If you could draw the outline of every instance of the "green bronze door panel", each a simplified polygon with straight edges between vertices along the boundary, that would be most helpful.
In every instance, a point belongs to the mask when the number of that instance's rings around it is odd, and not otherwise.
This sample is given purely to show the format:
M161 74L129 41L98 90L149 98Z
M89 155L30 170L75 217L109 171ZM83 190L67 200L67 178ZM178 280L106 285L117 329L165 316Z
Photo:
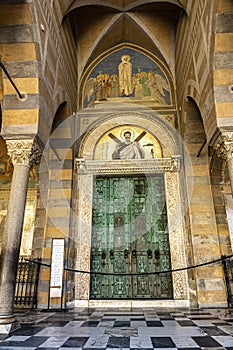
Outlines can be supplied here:
M93 196L92 244L91 255L91 270L102 274L93 274L91 280L91 287L90 298L98 299L161 298L172 298L172 285L171 274L152 274L157 271L165 271L170 269L170 256L164 184L164 179L162 175L146 177L142 176L134 177L97 177L95 180ZM113 275L118 274L125 274L125 276Z

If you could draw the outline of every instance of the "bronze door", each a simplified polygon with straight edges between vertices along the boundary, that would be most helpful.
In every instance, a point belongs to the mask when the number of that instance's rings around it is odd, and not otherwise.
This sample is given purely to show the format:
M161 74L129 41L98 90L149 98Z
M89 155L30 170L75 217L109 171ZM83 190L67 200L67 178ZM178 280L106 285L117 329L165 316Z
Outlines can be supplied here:
M94 186L93 199L92 237L91 260L91 271L100 273L91 275L91 284L90 299L97 299L157 299L172 298L172 284L171 273L155 274L155 272L167 271L171 269L170 261L169 238L167 224L167 217L164 182L163 174L154 176L120 177L96 177Z

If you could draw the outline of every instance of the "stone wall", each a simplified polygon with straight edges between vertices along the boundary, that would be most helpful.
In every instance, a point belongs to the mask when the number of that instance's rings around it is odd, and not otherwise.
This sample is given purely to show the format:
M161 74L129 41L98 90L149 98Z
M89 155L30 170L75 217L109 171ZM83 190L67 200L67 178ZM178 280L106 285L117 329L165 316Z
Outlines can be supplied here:
M222 250L218 228L218 219L216 209L217 197L213 200L214 193L211 184L211 180L209 167L208 146L205 144L206 138L200 113L197 106L191 98L186 102L186 125L184 133L184 137L185 145L188 150L191 161L190 167L186 167L186 180L188 185L192 184L192 192L188 193L189 209L186 214L190 227L190 265L196 265L215 260L221 258ZM215 263L206 266L195 268L193 271L192 281L196 287L195 298L198 305L203 307L214 304L220 306L225 306L226 298L225 292L224 277L221 263ZM224 203L220 202L221 210L225 211Z
M176 59L177 98L180 109L180 124L185 123L185 111L184 113L185 100L187 96L192 97L200 110L203 121L205 131L209 140L216 129L215 109L214 102L212 81L213 77L213 43L214 39L213 28L213 17L215 13L215 1L207 0L201 1L187 1L187 8L186 6L187 15L180 19L178 26L175 51Z
M35 135L37 131L38 119L39 114L38 77L38 67L36 47L32 30L31 3L16 3L9 1L5 1L0 5L1 17L0 24L2 25L0 42L1 50L1 59L21 93L25 95L25 98L21 99L17 96L16 92L5 75L3 77L4 102L2 108L3 117L2 134L7 135L18 135L22 134Z
M232 126L233 124L232 120L233 114L233 85L232 83L233 67L233 4L231 0L219 0L216 13L214 19L215 26L214 30L215 34L214 53L213 69L214 91L214 96L216 103L216 110L217 124L221 131Z
M224 123L229 128L231 124L232 96L229 78L232 69L230 56L232 51L231 44L232 27L231 23L232 1L212 1L204 0L196 2L187 1L187 17L183 17L179 22L176 49L177 86L177 96L180 113L180 129L193 160L193 177L194 185L190 208L190 223L192 243L194 248L193 254L194 260L198 263L198 254L202 252L201 245L208 251L208 260L216 259L223 254L230 254L229 235L226 223L226 209L221 190L220 181L222 171L219 167L220 160L216 163L219 165L215 169L216 159L213 160L211 173L209 167L209 156L213 156L208 151L207 145L201 150L200 157L196 157L206 137L208 143L213 143L220 129L224 129ZM215 277L207 282L208 269L197 269L197 280L198 300L200 304L211 303L218 300L220 304L225 302L225 297L222 267L210 265L210 274ZM198 130L197 126L190 117L186 101L187 97L191 97L196 105L200 118L203 122L202 137L199 142Z
M5 0L0 3L1 18L0 22L1 28L0 44L1 52L1 59L19 90L23 95L23 99L19 98L7 77L3 73L3 85L2 89L3 95L2 114L3 120L1 134L6 138L31 138L36 137L45 147L38 173L40 195L37 201L37 206L33 244L32 257L43 257L49 264L51 257L51 237L67 237L66 258L68 258L69 234L70 207L66 202L70 203L72 175L72 144L67 147L66 140L70 138L68 134L73 128L69 126L69 131L63 131L57 136L50 136L54 118L59 106L65 102L67 107L66 116L75 111L77 98L76 94L77 78L76 49L69 21L62 18L67 8L62 1L17 1ZM62 164L60 168L59 178L57 178L58 171L56 167L56 156L53 151L49 150L51 157L51 162L46 169L42 167L49 139L53 138L53 142L60 141L60 146L56 144L55 147L62 159ZM49 270L42 269L39 297L39 303L45 307L48 303L48 290ZM62 181L62 190L56 187L58 179ZM9 192L4 191L4 201L8 200ZM6 157L6 150L2 156ZM64 293L64 301L66 298L66 293ZM46 292L46 298L42 298Z
M21 93L25 96L23 99L18 98L15 91L6 76L3 77L4 102L3 107L3 124L2 133L6 138L15 135L25 134L31 137L37 134L44 144L50 134L53 119L57 109L62 102L67 101L69 112L70 113L76 110L76 79L77 75L76 56L76 50L69 22L65 20L62 22L62 11L60 7L62 2L54 2L53 7L51 2L47 1L29 1L15 4L14 1L4 1L1 5L1 37L0 42L2 55L1 58L7 69Z

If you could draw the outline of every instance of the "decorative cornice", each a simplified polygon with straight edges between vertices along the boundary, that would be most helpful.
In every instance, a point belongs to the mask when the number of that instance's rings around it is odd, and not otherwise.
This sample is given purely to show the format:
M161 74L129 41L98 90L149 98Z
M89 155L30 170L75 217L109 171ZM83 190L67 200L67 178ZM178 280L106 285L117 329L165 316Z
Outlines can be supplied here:
M17 165L21 165L30 166L39 162L41 154L42 154L41 148L39 147L37 143L35 143L33 139L25 139L23 140L6 140L7 148L7 152L11 159L14 166Z
M215 149L218 157L220 157L227 161L233 157L233 132L225 132L227 133L222 133L217 139L214 146Z
M126 174L150 174L157 173L174 172L179 171L180 167L180 156L174 156L170 158L161 158L149 160L144 159L126 160L111 160L107 161L99 160L86 160L83 158L78 158L76 159L78 174L108 175L118 175L123 173Z

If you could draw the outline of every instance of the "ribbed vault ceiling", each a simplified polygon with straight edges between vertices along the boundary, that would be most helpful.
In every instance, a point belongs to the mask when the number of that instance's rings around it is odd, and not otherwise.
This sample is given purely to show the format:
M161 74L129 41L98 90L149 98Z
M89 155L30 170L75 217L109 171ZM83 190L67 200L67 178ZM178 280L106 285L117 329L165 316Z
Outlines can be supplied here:
M171 60L171 47L179 14L184 11L180 0L162 1L136 1L130 0L82 1L72 1L65 17L69 18L77 45L79 65L81 68L80 74L84 71L86 67L100 55L118 45L124 43L136 45L148 50L161 59L164 63L169 65Z

